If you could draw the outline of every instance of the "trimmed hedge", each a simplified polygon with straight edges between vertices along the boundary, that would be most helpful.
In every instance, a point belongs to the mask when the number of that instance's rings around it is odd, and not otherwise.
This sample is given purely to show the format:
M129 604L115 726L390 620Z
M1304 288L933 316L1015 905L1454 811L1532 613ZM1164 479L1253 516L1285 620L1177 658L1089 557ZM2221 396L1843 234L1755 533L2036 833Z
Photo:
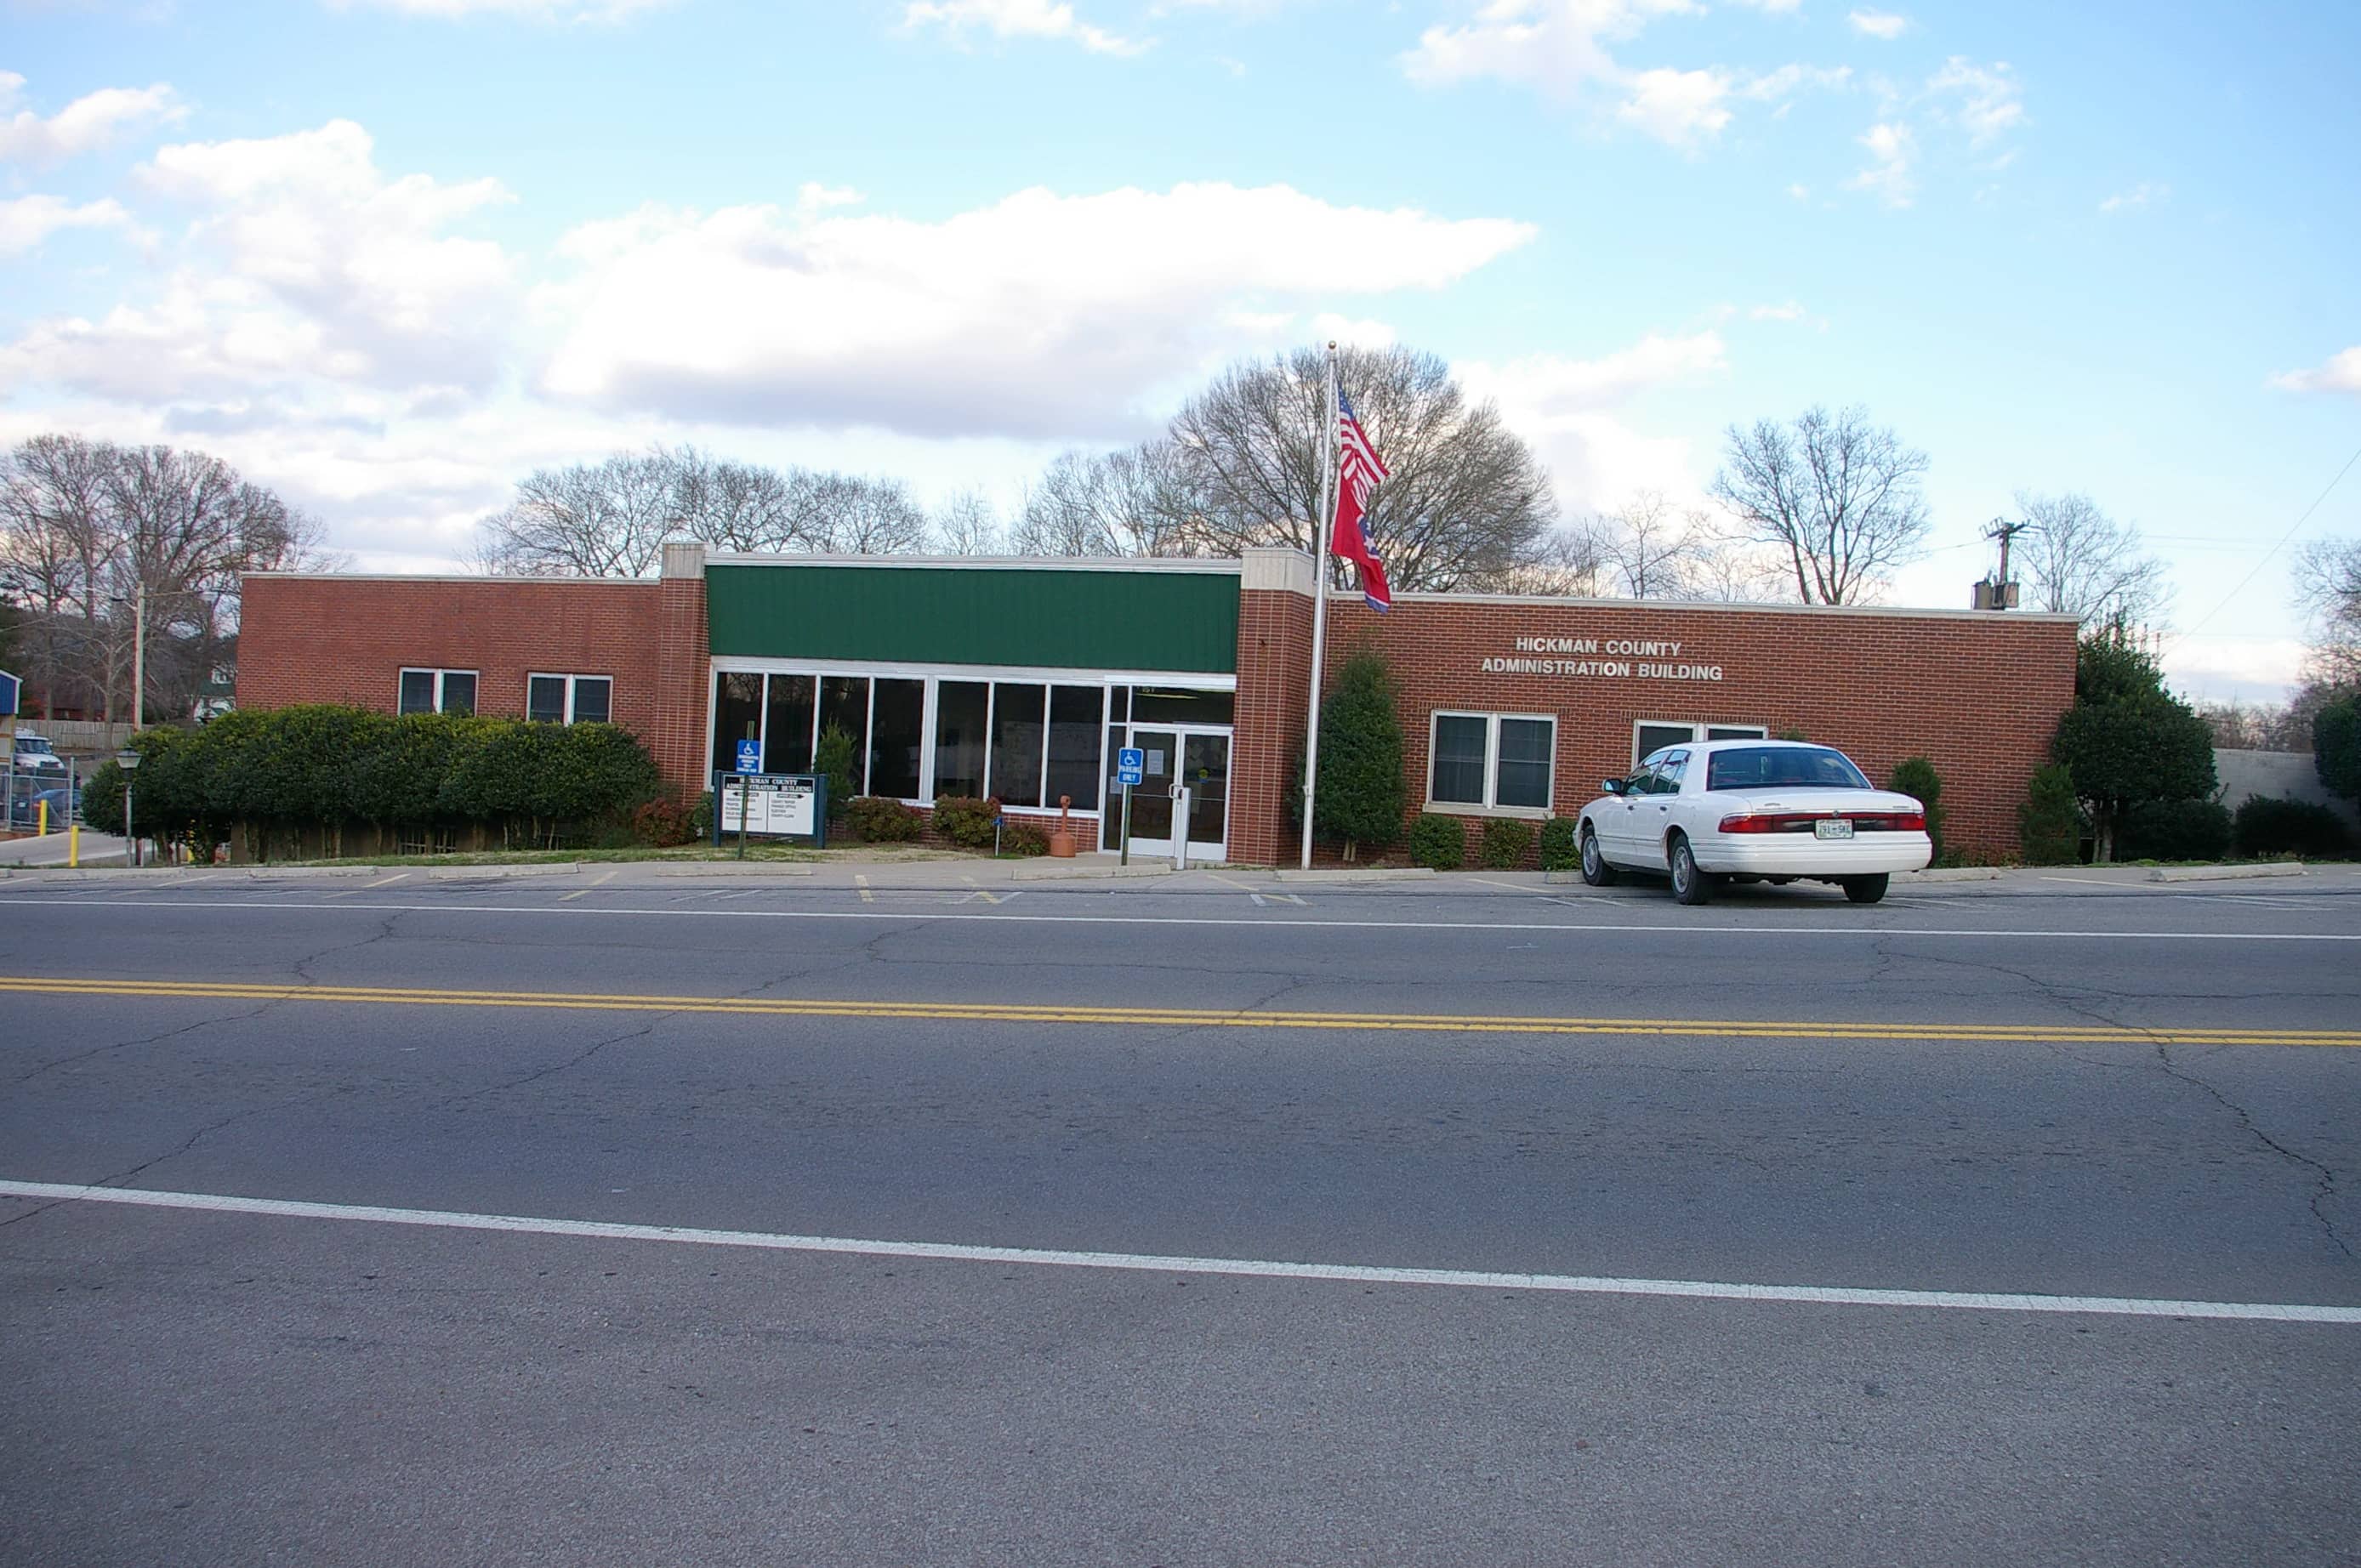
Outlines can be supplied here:
M922 818L897 801L887 797L860 796L846 802L845 820L862 841L869 843L909 842L919 839L923 828Z
M1413 863L1437 871L1456 870L1464 867L1466 856L1466 833L1461 818L1430 812L1415 817L1408 834L1408 850Z
M440 839L459 827L478 829L505 844L554 845L560 839L627 825L634 809L662 795L661 778L653 761L631 734L608 724L557 725L448 715L395 716L329 704L228 713L196 729L153 729L132 738L142 761L132 776L135 826L144 834L210 847L242 828L260 846L273 834L340 834L357 825L402 838ZM99 830L120 831L124 774L111 760L92 775L85 797L85 818Z
M952 844L968 849L989 850L994 846L996 820L1000 814L1000 802L994 797L977 798L944 795L935 801L934 822L937 830Z
M1581 864L1576 819L1553 817L1543 823L1539 835L1539 863L1543 872L1562 872L1578 870Z
M2235 815L2233 835L2239 854L2256 858L2289 854L2308 859L2345 859L2354 852L2353 838L2344 820L2331 808L2315 803L2257 796L2244 802Z
M1522 866L1533 845L1533 828L1524 821L1496 817L1485 823L1479 838L1479 861L1487 869L1506 870Z
M2210 798L2151 802L2131 808L2123 822L2117 846L2118 860L2215 861L2224 857L2232 846L2232 816L2226 807Z
M2048 762L2037 768L2031 777L2027 799L2018 807L2020 840L2026 862L2035 866L2075 863L2079 859L2083 818L2070 772L2063 763Z
M1918 798L1925 811L1926 828L1933 847L1933 863L1943 864L1946 851L1944 841L1944 811L1939 803L1943 786L1941 777L1929 758L1915 755L1897 764L1890 776L1887 789Z

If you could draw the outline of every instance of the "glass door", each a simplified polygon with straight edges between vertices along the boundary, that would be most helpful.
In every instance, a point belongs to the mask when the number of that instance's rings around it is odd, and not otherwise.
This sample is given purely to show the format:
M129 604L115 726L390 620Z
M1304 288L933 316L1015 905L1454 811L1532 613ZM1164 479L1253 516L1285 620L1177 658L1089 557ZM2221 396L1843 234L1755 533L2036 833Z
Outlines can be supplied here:
M1190 791L1188 816L1178 827L1185 836L1190 861L1220 861L1226 859L1225 841L1230 730L1133 725L1126 744L1143 751L1142 782L1132 789L1130 846L1135 858L1170 858L1174 852L1176 804L1170 791L1176 783L1185 784ZM1120 811L1119 799L1109 802L1114 810Z

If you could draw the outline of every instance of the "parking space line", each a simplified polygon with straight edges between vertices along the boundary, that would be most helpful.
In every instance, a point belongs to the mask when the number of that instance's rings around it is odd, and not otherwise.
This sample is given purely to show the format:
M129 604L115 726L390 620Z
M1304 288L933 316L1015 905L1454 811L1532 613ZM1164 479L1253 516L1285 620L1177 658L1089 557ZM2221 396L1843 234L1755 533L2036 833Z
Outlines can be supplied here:
M619 870L610 870L589 885L561 896L559 902L570 902L580 899L597 888L612 880L619 873Z
M1483 877L1461 873L1460 880L1532 895L1550 897L1543 889L1527 887L1520 884L1512 884Z
M991 905L997 905L1003 902L1001 897L983 888L973 876L962 874L961 881L974 891L960 901L963 903L979 898Z
M859 890L861 902L871 905L875 902L873 892L865 874L856 872L854 880Z

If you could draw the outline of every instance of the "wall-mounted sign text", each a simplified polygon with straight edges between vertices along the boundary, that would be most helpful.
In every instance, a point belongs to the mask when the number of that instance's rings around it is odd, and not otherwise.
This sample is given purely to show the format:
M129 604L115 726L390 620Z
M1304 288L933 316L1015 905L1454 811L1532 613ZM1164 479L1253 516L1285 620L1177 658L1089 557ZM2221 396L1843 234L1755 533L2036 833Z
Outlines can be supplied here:
M1721 664L1681 661L1681 641L1665 640L1531 636L1514 639L1512 656L1486 656L1479 665L1483 673L1643 680L1720 681L1725 677Z

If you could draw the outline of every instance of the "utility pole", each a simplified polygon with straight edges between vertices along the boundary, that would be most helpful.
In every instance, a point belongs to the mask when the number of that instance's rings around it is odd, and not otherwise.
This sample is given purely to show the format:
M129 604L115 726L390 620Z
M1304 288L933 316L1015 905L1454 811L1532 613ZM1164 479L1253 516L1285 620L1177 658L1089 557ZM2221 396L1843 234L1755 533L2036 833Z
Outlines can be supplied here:
M1999 570L1987 589L1979 587L1975 608L1996 609L2009 609L2017 601L2009 570L2011 548L2015 536L2036 528L2034 523L1995 518L1983 537L1998 541L2000 547Z

